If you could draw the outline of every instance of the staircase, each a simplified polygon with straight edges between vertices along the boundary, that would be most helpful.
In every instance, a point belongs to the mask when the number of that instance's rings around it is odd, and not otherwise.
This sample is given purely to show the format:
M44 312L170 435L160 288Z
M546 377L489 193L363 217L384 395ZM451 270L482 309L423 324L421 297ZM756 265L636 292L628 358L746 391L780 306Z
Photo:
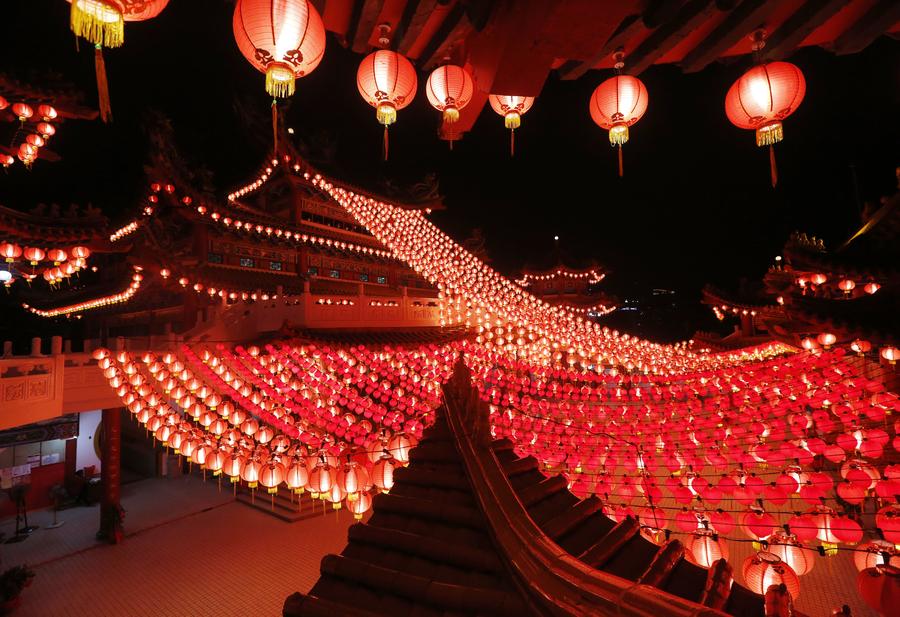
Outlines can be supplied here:
M274 495L269 495L264 488L250 489L242 485L236 491L236 501L251 507L289 523L293 523L318 516L320 517L325 515L336 516L330 504L320 500L313 500L308 493L296 495L287 490L283 489Z

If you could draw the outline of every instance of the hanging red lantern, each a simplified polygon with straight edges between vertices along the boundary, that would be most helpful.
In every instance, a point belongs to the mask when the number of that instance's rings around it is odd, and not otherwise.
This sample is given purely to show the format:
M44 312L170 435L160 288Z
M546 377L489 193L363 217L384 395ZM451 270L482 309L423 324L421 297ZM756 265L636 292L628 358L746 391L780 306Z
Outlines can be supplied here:
M873 568L868 568L858 573L857 586L860 595L868 606L883 615L895 614L900 598L900 568L888 565L884 565Z
M112 119L105 65L102 53L102 47L114 48L121 46L124 41L124 21L144 21L157 16L167 5L170 0L68 0L71 4L70 27L73 33L89 41L95 48L95 68L98 90L100 114L102 120L107 123Z
M365 57L360 64L357 73L357 84L360 94L367 103L376 108L376 119L384 126L383 145L384 159L388 159L388 127L396 121L397 111L409 105L414 98L417 88L417 75L411 62L403 55L387 49L380 49Z
M18 245L13 243L5 242L0 245L0 257L4 258L7 263L14 263L22 254L22 248Z
M57 248L47 250L47 256L48 260L53 261L56 266L65 261L68 256L65 250Z
M769 552L762 551L747 558L744 563L742 571L746 587L758 595L764 595L770 586L784 584L792 598L796 599L799 595L800 589L799 580L796 573L776 555Z
M234 36L240 51L251 64L266 75L266 90L272 97L283 98L294 94L296 78L306 76L316 68L321 61L325 51L325 29L318 11L306 0L238 0L233 17Z
M9 106L9 103L7 99L2 96L0 96L0 111L4 110L5 109Z
M26 142L32 145L36 148L44 147L45 143L43 139L40 135L36 134L30 134L26 136Z
M490 94L488 99L493 110L498 114L504 117L505 127L510 130L510 155L514 157L514 135L515 129L519 128L521 124L521 116L525 114L533 105L535 97L511 95L502 95Z
M51 124L46 122L42 122L37 124L36 129L39 135L45 139L45 140L54 135L56 131L55 127Z
M708 530L697 530L691 534L685 544L688 554L689 559L693 562L703 567L708 568L712 567L713 563L720 559L728 559L728 555L727 544L721 541L717 535Z
M48 122L57 118L58 114L57 110L49 104L43 104L38 106L37 111L38 115L44 122Z
M347 502L348 508L356 520L361 520L366 512L371 509L372 503L372 496L367 492L358 493L358 498L351 500L349 496L347 498Z
M769 146L772 186L776 186L778 178L773 145L783 140L783 130L782 121L795 111L804 98L806 87L805 79L798 66L785 62L772 62L758 65L750 69L733 84L726 95L725 106L727 118L737 127L756 131L756 139L758 147Z
M26 142L21 144L18 149L18 158L28 167L37 159L38 148L29 143Z
M776 555L795 572L798 576L802 576L810 572L813 568L817 554L815 551L808 549L795 537L782 532L778 532L768 539L768 551Z
M900 359L900 350L897 348L892 346L882 347L880 354L882 358L886 360L892 365L896 364L897 360Z
M854 563L859 572L869 568L874 568L881 565L891 565L896 567L900 567L900 551L891 543L879 540L860 547L854 554Z
M639 121L648 108L648 92L642 81L631 75L616 75L600 84L593 92L590 102L590 114L596 124L609 132L609 139L611 146L618 147L619 177L623 175L622 147L629 139L629 127Z
M26 103L21 102L12 104L12 111L15 116L21 121L19 122L24 122L33 116L34 111L32 107Z
M866 293L871 295L875 293L880 289L881 285L875 282L869 282L864 286L864 290Z
M14 163L15 159L12 155L7 154L3 153L0 153L0 163L4 168L8 167Z
M451 124L458 121L460 112L470 101L474 93L474 83L468 72L462 67L450 64L446 64L437 68L429 75L426 85L426 96L430 104L437 110L442 112L443 123ZM449 143L451 150L453 145L452 138Z

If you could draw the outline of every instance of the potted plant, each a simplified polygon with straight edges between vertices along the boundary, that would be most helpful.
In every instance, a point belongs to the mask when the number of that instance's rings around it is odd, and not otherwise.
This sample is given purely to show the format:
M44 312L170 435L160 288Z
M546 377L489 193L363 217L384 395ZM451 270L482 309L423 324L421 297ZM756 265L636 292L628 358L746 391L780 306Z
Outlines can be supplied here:
M21 604L21 593L24 588L30 585L36 573L25 565L20 565L8 569L0 575L0 615L4 615L10 613Z

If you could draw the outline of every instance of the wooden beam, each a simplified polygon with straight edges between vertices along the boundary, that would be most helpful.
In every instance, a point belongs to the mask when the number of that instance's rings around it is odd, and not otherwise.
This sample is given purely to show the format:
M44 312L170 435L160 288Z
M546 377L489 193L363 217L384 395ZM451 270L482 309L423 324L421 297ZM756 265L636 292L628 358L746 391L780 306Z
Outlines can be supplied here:
M558 72L562 80L574 80L579 78L605 58L613 53L618 48L623 46L645 27L640 15L630 15L623 19L616 29L603 45L589 60L561 66Z
M463 19L465 12L461 2L457 2L447 15L440 27L425 47L419 57L419 66L424 69L429 69L433 63L433 57L443 46L446 41L457 29L463 25Z
M369 42L373 29L377 26L376 22L381 12L385 0L365 0L361 13L357 22L351 50L357 53L364 53L368 52L370 47Z
M358 30L359 22L365 2L365 0L353 0L349 21L343 42L345 47L350 47L352 44Z
M761 52L762 57L769 60L778 60L786 57L805 39L814 31L848 4L850 0L808 0L768 37L765 48Z
M774 6L766 0L744 0L741 4L730 13L709 35L684 57L680 64L682 69L686 73L693 73L701 70L717 59L725 52L753 31L763 25L765 18Z
M896 0L881 0L867 12L834 42L834 51L839 55L844 55L861 51L875 40L880 35L886 33L889 28L900 20L900 3Z
M717 10L715 3L709 0L688 0L677 13L674 19L666 22L657 29L634 50L626 56L626 66L625 70L628 74L637 75L644 71L708 19L709 15Z
M437 0L409 0L403 12L401 20L392 36L391 48L397 51L408 50L421 31L437 4Z

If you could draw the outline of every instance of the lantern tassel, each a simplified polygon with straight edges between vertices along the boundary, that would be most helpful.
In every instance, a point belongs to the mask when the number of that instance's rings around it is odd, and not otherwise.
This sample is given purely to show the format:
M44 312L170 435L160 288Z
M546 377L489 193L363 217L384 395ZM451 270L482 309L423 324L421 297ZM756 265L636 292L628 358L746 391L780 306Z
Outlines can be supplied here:
M278 151L278 120L277 99L273 98L271 107L272 113L273 144L273 151L277 159Z
M774 189L777 185L778 179L778 174L776 161L774 149L774 145L770 145L769 148L770 170L771 176L771 184Z
M618 146L618 174L620 178L623 177L623 158L622 147L620 143Z
M515 138L514 140L515 130L511 128L510 133L510 156L514 158L515 148Z
M112 115L105 64L102 52L102 47L99 45L95 45L95 69L97 85L99 110L101 119L104 123L108 123L112 121Z
M389 150L389 143L388 126L389 125L385 124L383 134L383 160L386 161L388 160Z

